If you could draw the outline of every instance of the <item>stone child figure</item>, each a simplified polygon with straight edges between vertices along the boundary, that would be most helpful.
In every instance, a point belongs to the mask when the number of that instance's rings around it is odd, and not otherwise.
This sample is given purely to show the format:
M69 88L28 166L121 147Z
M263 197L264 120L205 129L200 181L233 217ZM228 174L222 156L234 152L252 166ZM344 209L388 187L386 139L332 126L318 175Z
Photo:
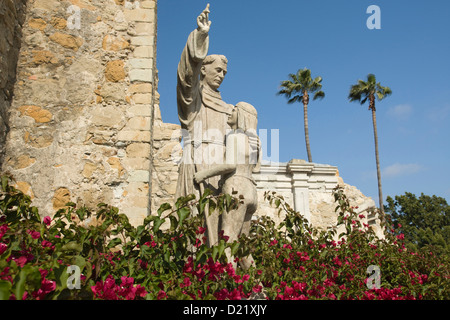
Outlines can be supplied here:
M194 177L195 181L199 183L205 179L218 175L222 175L224 182L222 189L222 193L231 194L236 193L243 196L243 203L239 205L237 209L222 213L222 223L221 227L225 235L229 236L229 241L237 240L241 234L249 235L252 215L256 212L258 204L256 185L252 175L253 172L258 172L260 168L261 155L259 139L256 134L257 122L257 113L254 107L247 103L242 102L238 103L229 117L228 122L232 130L226 137L226 145L225 164L215 166L205 170L197 172ZM254 262L250 256L240 262L241 266L246 269ZM226 255L230 263L233 261L229 250Z
M218 90L227 72L227 59L220 55L213 55L207 56L209 44L209 38L208 34L211 23L209 19L209 3L205 10L198 16L197 21L198 28L191 32L181 56L177 71L177 100L178 112L184 143L182 160L179 166L179 173L176 194L176 198L193 194L198 198L207 187L215 194L219 194L219 184L220 176L215 176L205 180L199 184L194 183L194 173L206 169L219 163L223 163L225 133L228 128L227 120L234 106L226 104L222 99ZM209 246L218 242L218 224L219 218L216 212L209 212L206 207L206 225Z

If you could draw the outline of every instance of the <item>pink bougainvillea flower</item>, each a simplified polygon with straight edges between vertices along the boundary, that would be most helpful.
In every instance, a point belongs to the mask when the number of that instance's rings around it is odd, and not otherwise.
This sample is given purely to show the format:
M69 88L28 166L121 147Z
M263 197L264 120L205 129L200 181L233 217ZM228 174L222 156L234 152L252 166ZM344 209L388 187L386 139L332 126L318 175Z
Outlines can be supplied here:
M138 284L137 286L136 284L136 292L135 294L140 297L144 298L148 293L145 289L145 288Z
M206 228L202 227L200 227L196 230L196 234L204 234L206 232Z
M9 228L8 227L6 224L2 224L4 225L0 225L0 241L4 235Z
M16 259L14 259L14 260L18 266L22 268L27 262L28 261L26 257L24 256L22 256Z
M404 240L404 234L400 234L396 236L398 238L396 239L403 240Z
M180 284L181 289L182 288L184 287L188 287L193 283L191 282L189 277L185 277L183 281L184 282Z
M47 217L44 217L43 222L45 225L49 226L51 222L51 218L49 216L45 216Z
M162 290L160 290L157 295L157 299L160 300L165 299L167 298L167 294Z
M229 299L232 300L240 300L242 299L241 292L235 288L229 295Z
M27 230L27 233L29 233L33 239L39 239L41 235L38 231L31 230Z
M4 253L7 249L8 248L6 244L2 243L0 243L0 255Z

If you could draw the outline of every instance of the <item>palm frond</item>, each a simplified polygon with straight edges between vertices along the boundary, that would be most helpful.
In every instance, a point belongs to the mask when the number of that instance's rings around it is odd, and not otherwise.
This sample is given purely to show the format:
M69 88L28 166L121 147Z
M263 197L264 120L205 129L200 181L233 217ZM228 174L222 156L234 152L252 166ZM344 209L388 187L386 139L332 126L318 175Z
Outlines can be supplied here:
M325 93L322 91L317 91L314 95L313 100L319 99L323 99L325 97Z
M288 104L292 104L298 101L302 101L303 97L304 96L297 95L288 100Z

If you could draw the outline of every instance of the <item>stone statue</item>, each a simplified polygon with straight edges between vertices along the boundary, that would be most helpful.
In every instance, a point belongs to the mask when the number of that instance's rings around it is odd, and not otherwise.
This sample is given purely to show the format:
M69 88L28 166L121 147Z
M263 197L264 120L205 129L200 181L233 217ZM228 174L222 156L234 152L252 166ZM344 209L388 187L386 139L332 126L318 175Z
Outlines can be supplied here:
M224 181L222 192L228 194L236 194L243 196L242 202L236 209L222 213L222 223L221 227L224 232L224 235L229 236L229 241L237 240L241 234L249 235L252 215L256 212L258 201L256 184L251 173L259 171L261 162L261 153L259 139L256 133L257 123L257 112L253 106L245 102L241 102L236 105L228 119L228 123L232 130L226 135L226 144L225 163L221 165L216 165L204 170L197 172L194 176L195 181L199 183L213 176L221 175ZM240 261L241 266L246 269L254 263L253 258L249 256ZM234 263L229 250L226 253L229 262Z
M184 143L182 160L179 166L179 173L176 194L176 198L193 194L199 197L207 187L215 194L220 193L219 184L220 176L214 176L204 180L198 184L194 183L194 175L197 171L208 169L212 166L223 163L223 158L225 150L224 142L226 130L230 128L226 122L234 106L224 102L218 90L227 72L227 59L221 55L213 55L207 56L209 44L209 38L208 34L211 24L209 20L209 3L206 8L197 18L197 29L191 32L181 56L177 71L177 100L178 112ZM207 207L206 226L209 246L218 242L219 222L219 216L217 212L209 212Z

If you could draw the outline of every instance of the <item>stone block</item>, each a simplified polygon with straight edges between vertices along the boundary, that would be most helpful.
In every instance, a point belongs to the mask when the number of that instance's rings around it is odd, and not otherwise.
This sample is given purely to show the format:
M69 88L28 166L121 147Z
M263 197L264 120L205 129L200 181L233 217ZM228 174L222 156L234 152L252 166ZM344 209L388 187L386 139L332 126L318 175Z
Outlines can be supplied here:
M49 37L52 41L57 43L64 47L65 48L71 49L75 51L77 51L84 41L82 38L78 37L74 37L74 36L58 32L56 32Z
M121 122L123 117L123 113L115 107L111 106L107 106L105 107L101 106L97 106L91 111L92 116L91 121L94 125L99 126L109 127L113 127L117 125Z
M27 131L26 131L23 138L25 143L35 148L44 148L50 146L53 142L53 135L49 132L41 132L31 133Z
M39 18L35 19L34 18L30 19L29 23L28 23L31 28L36 29L43 31L46 28L47 24L44 19Z
M150 129L151 121L150 117L134 117L130 119L129 119L127 124L125 128L124 129L132 130L149 131Z
M28 155L23 154L14 159L9 160L8 164L17 170L26 168L30 166L36 162L36 159L31 157Z
M149 158L150 156L150 144L148 143L132 143L126 148L127 156L127 157L132 158Z
M106 35L103 40L102 44L102 48L105 50L110 51L120 51L129 48L130 45L128 41L127 41L122 37L118 37L111 35Z
M37 65L46 64L50 64L48 63L55 64L59 61L52 52L45 50L41 50L43 51L33 51L33 63Z
M36 0L34 3L34 8L36 8L45 10L50 11L59 9L60 3L60 1L56 0Z
M135 84L132 84L128 89L130 93L151 93L152 91L152 84L150 83L139 83Z
M41 108L37 106L31 105L25 105L18 108L18 109L21 113L22 116L27 116L32 117L35 121L37 123L46 123L51 121L52 119L52 113L47 110Z
M135 142L133 141L142 142L150 142L151 140L151 136L150 131L127 130L126 130L123 130L118 133L117 138L120 141L124 141Z
M154 36L135 36L131 38L131 44L135 46L152 46L154 43Z
M109 165L110 163L111 168L117 170L119 179L125 172L125 171L123 167L119 158L117 157L109 157L107 161Z
M139 22L135 24L135 27L136 35L153 35L155 32L155 24L153 23L141 22Z
M131 207L140 208L147 208L149 204L149 198L147 197L140 197L132 196L127 198L127 205L130 205Z
M126 196L127 195L133 195L143 197L148 196L149 192L149 186L148 182L129 182L124 191Z
M137 170L133 171L130 171L129 173L128 180L126 181L133 182L149 182L150 180L150 174L148 170Z
M26 195L30 196L31 200L35 199L34 198L34 194L30 184L27 182L21 181L17 181L15 187Z
M116 61L111 61L107 63L105 71L105 76L108 81L113 82L117 82L123 80L126 76L124 68L124 62L121 60L114 60Z
M129 72L129 77L131 82L138 82L136 81L152 83L153 81L153 73L151 69L134 69Z
M140 105L136 105L132 106L127 110L129 115L134 116L139 116L150 117L151 115L151 106L147 104L138 104Z
M137 104L150 104L152 100L152 95L148 93L144 94L137 94L133 95L133 101Z
M71 201L71 195L70 191L66 188L60 188L56 190L53 197L53 208L56 210L60 209L65 207L67 203Z
M154 9L156 5L155 6L155 1L151 0L145 0L147 1L143 1L140 3L140 7L142 8L149 9Z
M150 160L145 158L129 158L127 157L122 160L122 163L124 167L127 171L134 170L148 170L150 167Z
M136 58L153 58L154 50L152 45L149 45L145 46L139 46L134 49L133 53Z
M133 69L149 69L153 68L153 59L149 59L133 58L135 59L130 59L128 63L129 63L129 67Z
M125 9L124 12L125 19L128 21L151 22L155 21L154 20L155 14L154 10L150 9Z

